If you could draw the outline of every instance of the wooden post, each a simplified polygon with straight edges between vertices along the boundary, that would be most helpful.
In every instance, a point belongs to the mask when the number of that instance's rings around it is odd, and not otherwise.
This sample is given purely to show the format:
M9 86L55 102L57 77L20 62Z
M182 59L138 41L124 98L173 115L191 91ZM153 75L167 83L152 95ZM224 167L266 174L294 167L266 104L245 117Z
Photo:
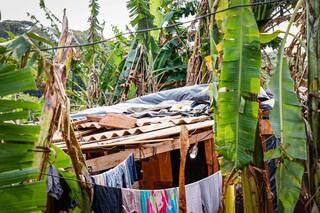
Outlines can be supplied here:
M189 146L189 138L188 131L185 125L181 125L180 140L181 145L180 152L181 158L180 162L179 177L179 211L180 213L184 213L187 212L186 202L185 191L185 167L187 154Z
M205 153L206 161L208 169L208 175L211 175L219 170L218 159L217 153L216 153L215 149L214 138L210 138L209 140L205 142Z
M205 145L205 155L207 167L208 172L208 176L212 175L214 171L213 170L214 163L213 160L213 153L212 144L212 140L207 140L204 145Z

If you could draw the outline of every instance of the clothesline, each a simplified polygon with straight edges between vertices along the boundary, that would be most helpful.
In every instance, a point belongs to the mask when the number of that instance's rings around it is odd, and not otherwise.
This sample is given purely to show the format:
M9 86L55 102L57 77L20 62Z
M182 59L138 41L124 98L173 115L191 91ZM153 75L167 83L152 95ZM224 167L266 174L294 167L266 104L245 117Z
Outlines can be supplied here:
M131 153L128 157L117 166L110 170L98 175L92 176L94 193L92 208L95 213L110 212L118 213L123 212L128 213L133 211L139 213L151 213L155 212L164 213L177 213L179 210L179 187L173 187L165 189L157 189L153 190L141 189L132 189L134 182L138 180L136 169L134 162L134 155ZM210 213L217 212L221 204L222 190L222 178L220 170L212 175L195 182L185 185L185 190L186 208L188 213L194 212L201 213ZM61 182L60 176L57 169L51 164L48 171L51 178L48 178L47 187L47 193L59 201L64 191Z
M128 212L149 213L154 212L173 213L177 213L179 209L179 187L174 187L170 188L149 190L145 189L133 189L134 180L137 177L132 177L132 175L136 169L132 161L134 162L134 157L132 153L117 166L110 170L100 174L92 176L95 184L94 191L93 207L94 212ZM220 200L222 192L222 179L220 171L193 183L185 185L185 191L186 207L188 212L207 213L217 212L220 206Z
M78 178L72 178L63 176L62 175L63 179L72 181L90 184L95 185L100 185L98 184L93 182L89 182L77 179ZM41 174L46 176L57 177L57 178L61 177L60 175L56 175L50 174L43 172ZM209 175L208 177L206 177L200 180L203 180L210 177ZM100 175L99 173L98 175ZM192 184L191 182L190 184ZM173 186L172 188L174 188Z
M122 212L129 213L133 212L142 213L151 213L155 212L164 213L178 213L179 207L179 192L178 187L163 189L150 190L140 189L120 188L97 185L94 186L94 198L92 207L95 213L106 212L115 212L113 213ZM190 184L185 185L186 195L187 213L213 213L217 212L221 205L222 191L222 177L220 171L203 179Z

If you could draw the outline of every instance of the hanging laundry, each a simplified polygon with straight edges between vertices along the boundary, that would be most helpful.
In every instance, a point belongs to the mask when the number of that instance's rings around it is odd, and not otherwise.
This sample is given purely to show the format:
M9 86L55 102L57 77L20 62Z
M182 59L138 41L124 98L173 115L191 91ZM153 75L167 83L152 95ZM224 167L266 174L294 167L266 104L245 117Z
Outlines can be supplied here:
M218 172L206 178L199 181L199 184L201 192L201 198L203 210L204 213L213 213L218 212L218 210L220 205L220 201L222 189L222 179L221 174L222 173Z
M187 212L190 213L203 213L202 208L201 191L199 181L187 185L185 186L186 196Z
M141 213L141 205L140 194L140 190L124 189L125 188L121 189L122 195L122 205L123 213Z
M63 194L63 190L60 183L60 176L56 168L51 164L48 169L47 189L47 193L52 197L58 200L59 200L62 194Z
M101 174L92 176L94 184L94 195L93 210L96 212L107 212L142 213L178 213L179 209L178 188L174 188L158 190L141 190L131 189L134 182L138 180L138 175L133 154L131 154L124 161L114 168ZM186 191L187 213L214 213L218 212L220 206L222 193L222 177L220 171L210 176L194 183L189 184L185 186Z
M199 181L189 184L185 186L186 192L187 213L214 213L218 212L220 205L222 193L222 179L221 174L222 173L218 172L210 176Z
M138 173L136 166L134 157L133 153L131 153L128 158L127 163L131 179L132 184L136 181L138 181L139 180Z
M94 185L94 196L92 206L92 208L95 213L121 213L122 211L122 193L120 188L106 187L107 186Z
M134 158L133 154L130 154L126 159L117 166L103 173L97 175L93 175L92 177L94 181L94 183L103 186L113 187L124 188L132 188L133 183L138 180L138 176Z
M103 174L99 174L97 175L91 176L94 183L98 185L107 186L106 175L105 173L101 173Z
M179 208L178 205L178 193L177 188L170 188L172 189L154 190L141 190L140 193L141 207L142 213L178 213Z

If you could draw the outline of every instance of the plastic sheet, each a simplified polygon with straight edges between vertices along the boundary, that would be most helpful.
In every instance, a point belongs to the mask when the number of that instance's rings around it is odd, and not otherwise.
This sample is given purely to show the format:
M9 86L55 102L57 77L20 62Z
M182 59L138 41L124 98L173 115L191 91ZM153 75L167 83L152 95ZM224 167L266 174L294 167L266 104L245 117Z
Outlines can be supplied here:
M200 84L202 85L197 85L184 87L173 89L162 91L155 93L132 99L126 102L127 103L144 104L158 104L164 101L171 100L178 102L185 100L199 101L200 100L209 100L210 98L208 90L208 84Z
M126 113L132 111L132 109L146 109L150 108L151 109L163 102L168 101L176 102L180 102L188 100L198 102L202 102L209 101L210 98L208 90L208 84L200 84L202 85L197 85L185 87L162 91L158 92L132 99L126 102L110 106L103 106L89 109L81 111L75 114L71 115L72 119L77 120L83 119L87 115L102 115L110 113ZM145 117L141 115L137 117Z

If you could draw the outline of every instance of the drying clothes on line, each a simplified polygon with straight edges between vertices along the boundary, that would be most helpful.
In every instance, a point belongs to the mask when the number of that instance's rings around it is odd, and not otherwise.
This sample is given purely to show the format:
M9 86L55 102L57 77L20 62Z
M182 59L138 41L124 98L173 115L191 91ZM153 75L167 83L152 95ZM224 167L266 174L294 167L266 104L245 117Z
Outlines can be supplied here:
M132 154L130 154L126 162L127 162L128 170L130 175L131 181L132 184L139 179L138 174L137 168L135 162L134 155Z
M122 207L123 213L141 213L141 207L140 194L140 190L134 190L122 188L121 190L122 194Z
M112 208L112 212L137 213L179 213L179 201L178 188L174 188L157 190L140 190L128 188L113 188L113 187L94 185L94 197L93 208L94 212L110 212ZM218 212L220 206L222 193L222 177L220 171L210 176L199 181L189 184L185 186L186 191L187 211L189 213L214 213ZM109 185L111 183L117 185L115 180L105 175ZM123 168L118 166L119 171ZM129 181L124 178L123 181ZM127 173L131 173L128 169ZM126 174L124 170L122 174ZM132 177L132 175L128 175L128 177Z
M186 192L187 213L213 213L218 212L220 205L220 199L222 195L222 177L220 171L214 174L199 181L189 184L185 186Z
M48 169L48 173L47 186L47 191L48 195L49 195L54 198L58 200L59 200L63 193L63 190L60 183L60 176L56 168L52 165L50 165Z
M203 210L204 213L213 213L218 212L218 211L220 204L220 198L222 194L222 179L221 174L222 173L218 172L206 178L199 181L199 183L201 194L201 198Z
M178 202L178 192L177 188L173 188L160 190L144 190L126 189L122 189L122 204L124 213L178 213L179 209Z
M93 180L94 183L98 185L111 187L126 188L132 188L133 183L138 180L138 176L137 172L134 158L133 154L130 154L127 159L126 159L117 166L103 173L96 175L92 176Z
M171 189L155 190L141 190L140 192L141 208L141 212L144 213L178 213L179 208L178 203L178 192L177 188L169 188Z
M185 186L186 199L187 211L189 213L203 213L202 209L202 205L201 194L200 186L199 182L195 182Z
M96 213L121 213L122 211L122 193L120 188L107 187L105 186L94 185L94 196L92 206L93 211Z

